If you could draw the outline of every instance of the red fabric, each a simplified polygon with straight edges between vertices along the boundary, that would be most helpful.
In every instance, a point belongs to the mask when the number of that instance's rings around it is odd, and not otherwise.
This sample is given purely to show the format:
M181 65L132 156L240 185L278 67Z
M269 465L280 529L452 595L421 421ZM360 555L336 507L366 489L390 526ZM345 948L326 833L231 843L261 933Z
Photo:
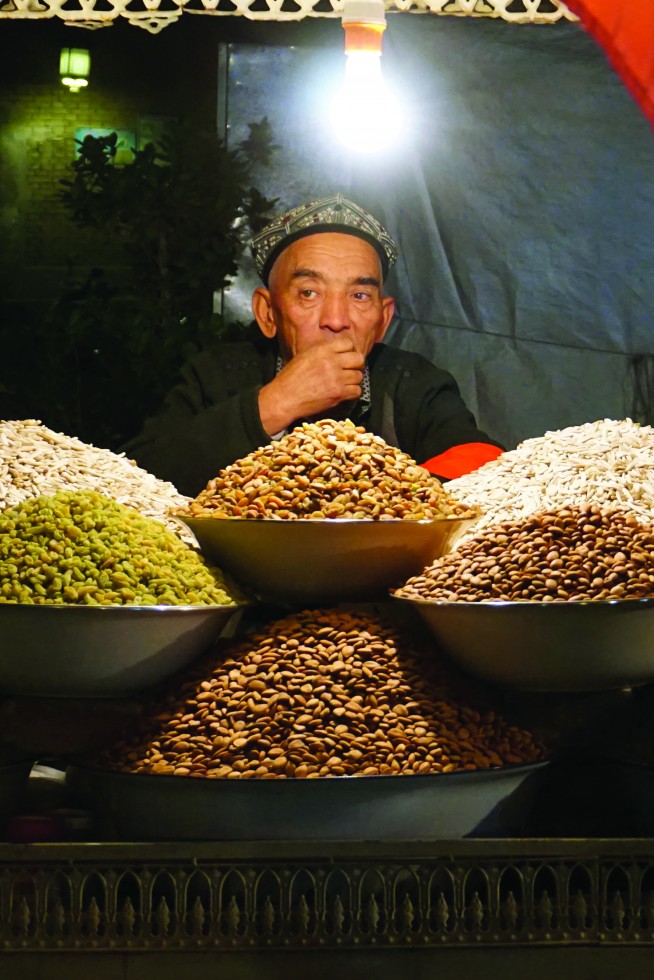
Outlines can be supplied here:
M650 122L654 127L654 0L565 0L566 5L572 13L576 14L585 28L605 50L608 59L638 103Z
M425 468L434 475L446 479L454 479L477 469L486 463L498 457L504 451L498 447L484 443L475 442L455 446L421 464Z

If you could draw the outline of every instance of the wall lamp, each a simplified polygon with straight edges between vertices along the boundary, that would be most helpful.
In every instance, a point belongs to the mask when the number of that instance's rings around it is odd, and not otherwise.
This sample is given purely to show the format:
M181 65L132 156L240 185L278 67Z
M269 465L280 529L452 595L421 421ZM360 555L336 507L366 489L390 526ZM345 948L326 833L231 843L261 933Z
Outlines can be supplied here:
M61 83L72 92L77 92L88 85L88 77L90 73L90 54L87 49L69 48L62 48L60 54L59 72Z

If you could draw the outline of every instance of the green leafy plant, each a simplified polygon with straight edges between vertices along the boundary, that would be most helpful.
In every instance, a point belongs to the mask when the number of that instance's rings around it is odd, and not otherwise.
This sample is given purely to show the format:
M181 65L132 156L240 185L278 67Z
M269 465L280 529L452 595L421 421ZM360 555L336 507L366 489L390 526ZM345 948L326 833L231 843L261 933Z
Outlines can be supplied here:
M122 250L127 275L112 278L103 268L93 268L80 279L71 275L38 340L43 377L31 364L30 415L40 417L48 424L97 444L116 448L139 429L145 417L154 412L178 375L179 368L191 353L242 331L244 324L228 323L212 311L214 292L228 286L237 272L246 241L265 224L276 201L266 199L253 185L253 173L269 163L275 148L269 123L264 119L249 126L249 136L232 151L214 134L183 124L173 126L159 142L134 151L132 163L115 166L116 133L103 137L88 136L80 143L71 178L62 180L61 197L74 221Z

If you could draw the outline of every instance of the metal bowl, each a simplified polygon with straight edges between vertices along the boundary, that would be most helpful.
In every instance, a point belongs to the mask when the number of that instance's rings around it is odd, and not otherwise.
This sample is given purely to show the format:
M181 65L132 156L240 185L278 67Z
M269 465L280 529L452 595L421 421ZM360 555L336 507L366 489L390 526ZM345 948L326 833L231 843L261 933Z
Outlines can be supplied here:
M179 606L92 606L0 603L0 694L51 697L120 697L139 691L168 677L200 655L222 634L242 607L213 605Z
M530 765L443 774L243 780L118 773L77 766L68 768L67 780L71 790L104 824L108 838L153 840L365 840L458 838L480 832L498 837L518 834L546 761Z
M511 689L538 692L591 692L638 685L654 680L654 599L559 602L513 602L509 601L467 602L420 600L393 597L395 602L412 605L425 622L445 654L467 673L490 683Z
M183 517L184 521L196 537L203 555L209 560L230 573L241 583L255 590L261 597L298 602L327 602L351 600L372 600L386 596L389 588L401 584L450 549L458 535L477 518L447 518L431 521L351 519L292 520Z

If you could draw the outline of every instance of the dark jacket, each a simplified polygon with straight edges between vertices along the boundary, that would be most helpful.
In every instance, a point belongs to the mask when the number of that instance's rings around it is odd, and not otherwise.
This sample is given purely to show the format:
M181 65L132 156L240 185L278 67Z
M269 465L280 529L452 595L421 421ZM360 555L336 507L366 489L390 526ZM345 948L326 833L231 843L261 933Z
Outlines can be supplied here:
M174 484L181 493L194 497L221 469L271 441L261 425L258 408L258 391L275 376L277 345L261 336L247 341L221 344L192 358L183 368L181 382L169 392L161 412L147 421L141 433L123 448L126 453L151 473ZM420 355L378 343L368 356L372 400L366 412L357 401L326 413L325 417L348 418L403 450L420 463L464 442L498 445L476 426L474 417L466 407L453 377Z

